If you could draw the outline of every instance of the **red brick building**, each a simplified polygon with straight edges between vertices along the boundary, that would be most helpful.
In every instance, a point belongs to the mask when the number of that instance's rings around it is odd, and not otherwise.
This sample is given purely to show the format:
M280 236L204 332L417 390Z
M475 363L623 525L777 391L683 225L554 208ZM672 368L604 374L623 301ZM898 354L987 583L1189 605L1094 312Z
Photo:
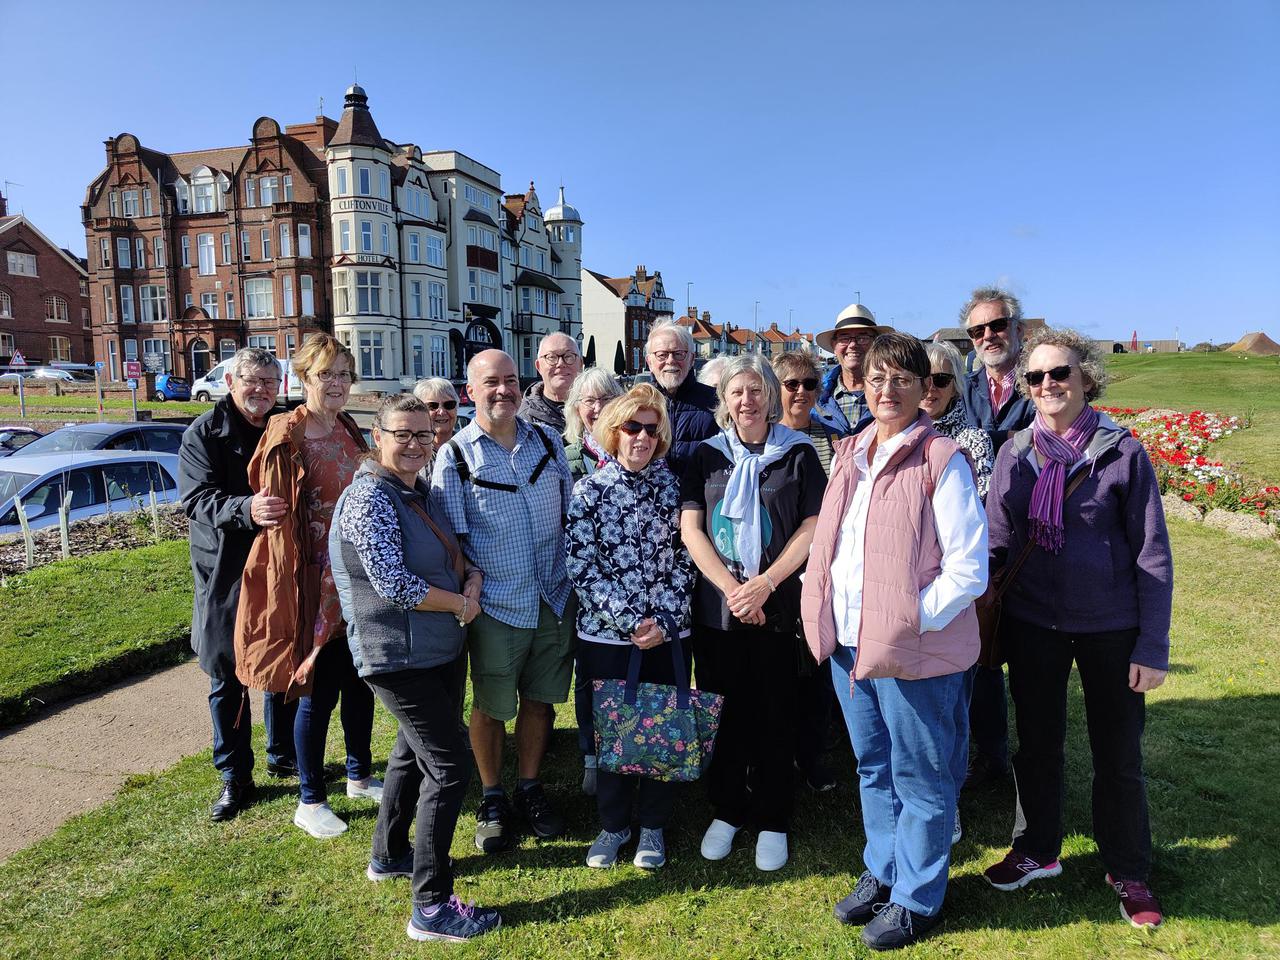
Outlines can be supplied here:
M81 215L86 231L94 356L104 361L111 380L121 379L123 361L137 359L154 372L168 371L193 380L244 345L264 347L282 358L290 356L310 331L333 328L327 264L331 248L327 227L328 190L324 148L338 126L328 117L284 128L267 116L254 122L249 145L166 154L143 146L128 132L105 141L107 166L88 188Z
M86 273L83 262L68 251L55 245L22 215L8 215L6 199L0 194L0 364L7 364L16 349L30 365L58 362L89 363L93 361Z

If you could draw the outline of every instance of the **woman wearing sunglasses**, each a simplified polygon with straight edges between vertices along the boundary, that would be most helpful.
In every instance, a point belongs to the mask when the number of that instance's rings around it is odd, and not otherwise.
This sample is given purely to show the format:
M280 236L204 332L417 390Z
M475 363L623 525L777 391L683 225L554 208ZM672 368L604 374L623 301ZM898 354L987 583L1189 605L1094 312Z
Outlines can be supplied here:
M455 432L458 414L459 397L451 382L440 376L417 381L413 389L413 395L425 404L430 416L434 439L434 449L438 449L450 440ZM424 479L429 483L430 476L429 472L424 475Z
M589 683L597 679L626 679L633 648L641 649L640 682L677 683L670 643L689 636L689 606L694 577L692 563L679 538L679 490L664 457L672 438L664 395L651 385L641 383L605 407L593 429L610 461L576 483L568 512L566 567L578 597L579 675ZM666 861L664 829L673 811L675 784L598 770L595 795L602 829L586 855L587 866L606 869L616 862L620 848L630 840L634 803L640 834L633 863L644 869L659 869ZM681 650L687 677L690 657L687 643Z
M992 571L1007 567L1027 549L1024 562L1004 597L1000 631L1016 713L1019 748L1013 760L1018 792L1018 820L1010 853L984 873L996 889L1012 890L1063 872L1058 860L1064 833L1064 767L1068 683L1073 661L1079 672L1093 764L1093 832L1110 884L1118 894L1121 915L1135 926L1159 926L1163 911L1148 885L1152 851L1142 755L1146 692L1161 685L1168 671L1172 591L1172 557L1156 476L1143 446L1128 432L1088 405L1102 394L1107 375L1098 345L1074 331L1059 328L1034 335L1017 367L1017 386L1036 405L1035 423L1016 433L998 454L987 503Z
M934 428L942 435L954 440L968 452L975 468L979 493L984 499L988 491L994 456L991 440L984 430L969 426L964 405L958 400L963 373L963 361L958 350L952 345L941 340L925 344L931 366L931 375L925 382L926 391L919 407L932 419Z
M782 423L791 429L808 436L818 454L825 473L829 475L832 455L831 433L811 417L820 386L819 371L811 355L803 352L782 353L772 361L772 367L781 385Z
M810 439L781 424L780 387L771 367L755 353L730 359L719 382L716 418L722 432L697 446L682 484L681 534L701 574L693 597L698 687L725 696L717 744L708 772L708 792L715 815L701 842L703 857L717 861L729 856L735 835L748 824L757 831L755 862L760 871L780 870L788 860L788 832L793 800L793 765L797 730L799 574L807 555L827 479Z
M348 625L347 639L356 670L399 724L387 769L367 875L372 881L409 876L412 881L412 912L407 933L415 940L466 940L499 926L497 911L468 907L455 898L449 850L471 771L471 757L458 717L461 707L457 676L463 668L464 626L478 614L481 573L468 564L443 512L433 503L421 472L433 451L436 423L426 404L413 395L393 395L382 402L373 425L375 447L339 500L329 540L334 578ZM417 828L413 845L408 836L416 812Z

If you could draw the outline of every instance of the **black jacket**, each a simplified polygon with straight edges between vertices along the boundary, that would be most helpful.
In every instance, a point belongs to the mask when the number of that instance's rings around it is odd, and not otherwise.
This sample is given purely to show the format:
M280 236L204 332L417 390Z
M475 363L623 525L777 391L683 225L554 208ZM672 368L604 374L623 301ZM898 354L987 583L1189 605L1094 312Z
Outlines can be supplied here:
M673 441L666 457L669 466L677 478L682 476L695 451L702 441L717 434L720 428L716 425L714 414L718 401L715 389L697 381L692 369L682 384L672 394L662 390L667 399Z
M195 420L184 434L179 454L179 488L182 505L189 520L190 555L194 581L194 597L191 642L202 669L213 679L228 679L236 676L233 640L241 580L258 528L251 520L249 509L253 493L248 482L248 465L263 431L254 428L236 411L230 397L224 397L212 409Z
M547 427L558 436L562 437L566 426L564 404L551 401L544 395L544 384L539 381L530 386L524 395L519 415L528 422L540 424Z
M986 367L981 367L964 379L962 398L969 424L987 431L991 440L994 453L998 453L1010 431L1022 430L1033 422L1036 413L1033 403L1015 387L1011 395L997 412L992 410Z

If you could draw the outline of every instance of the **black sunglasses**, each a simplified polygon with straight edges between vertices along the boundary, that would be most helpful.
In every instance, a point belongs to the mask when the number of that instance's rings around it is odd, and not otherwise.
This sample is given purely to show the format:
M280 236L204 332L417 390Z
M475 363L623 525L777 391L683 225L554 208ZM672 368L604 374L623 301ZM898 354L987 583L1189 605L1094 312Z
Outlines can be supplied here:
M1010 318L998 318L986 323L976 324L967 328L967 335L975 342L979 341L983 339L988 328L994 333L1003 333L1008 327L1011 321Z
M657 437L658 433L658 424L643 423L633 420L627 420L620 424L618 428L623 432L634 437L643 431L650 437Z
M1046 376L1054 382L1063 383L1069 380L1073 367L1069 364L1052 368L1046 371L1038 370L1029 370L1024 373L1024 380L1030 386L1037 386L1041 385Z
M424 401L429 411L435 411L439 409L443 409L449 411L455 410L458 404L456 400L447 400L443 401Z
M944 389L950 386L956 378L952 373L938 372L931 374L929 378L935 388L940 389Z
M815 377L801 379L795 378L790 378L782 381L782 386L790 392L795 392L801 387L810 392L816 391L819 384L819 379Z

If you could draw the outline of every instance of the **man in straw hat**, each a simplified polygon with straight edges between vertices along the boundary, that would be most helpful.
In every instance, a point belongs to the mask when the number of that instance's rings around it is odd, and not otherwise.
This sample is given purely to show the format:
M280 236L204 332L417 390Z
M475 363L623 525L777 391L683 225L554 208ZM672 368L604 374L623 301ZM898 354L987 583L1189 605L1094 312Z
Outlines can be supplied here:
M879 334L893 332L893 327L879 325L871 311L862 304L853 303L840 312L833 328L817 334L815 339L818 346L835 354L838 365L826 374L811 417L826 429L829 444L857 432L871 421L864 393L862 364L864 356L874 340Z

